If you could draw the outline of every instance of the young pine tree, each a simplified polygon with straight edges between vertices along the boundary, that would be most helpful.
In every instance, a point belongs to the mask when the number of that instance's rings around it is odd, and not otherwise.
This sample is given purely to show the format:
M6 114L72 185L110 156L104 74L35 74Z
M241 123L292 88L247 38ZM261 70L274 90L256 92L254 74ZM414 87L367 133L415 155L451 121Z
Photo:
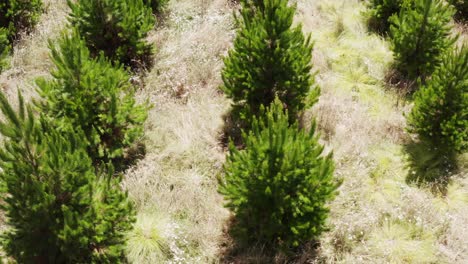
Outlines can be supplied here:
M8 38L8 30L0 27L0 73L2 72L4 68L6 68L7 65L6 60L9 54L10 48L11 47Z
M325 223L328 213L327 202L334 198L339 183L333 179L334 164L331 155L322 156L323 147L319 144L314 125L309 132L299 129L297 123L290 126L287 113L282 106L282 102L276 100L266 112L261 119L253 118L252 128L249 133L243 134L246 149L238 150L231 143L225 167L225 176L220 185L220 192L225 195L227 202L226 206L234 212L237 224L234 229L235 233L247 243L261 242L273 247L294 248L319 236L325 229Z
M43 7L42 0L0 0L0 28L6 28L9 32L8 36L11 43L17 37L18 33L30 30L37 22Z
M128 66L136 67L147 64L153 48L144 40L149 32L153 27L155 22L151 8L141 0L77 0L76 3L68 0L71 11L69 20L73 26L77 28L80 34L84 39L93 56L97 56L101 51L112 61L117 61Z
M449 151L463 151L468 149L468 46L463 46L460 50L455 50L445 57L442 64L435 72L430 80L422 88L415 93L414 106L408 120L410 131L418 134L423 140L427 140L437 147Z
M38 103L44 113L53 118L68 118L74 127L78 127L84 131L85 138L88 143L89 155L96 164L112 161L119 170L120 164L126 150L134 144L143 135L143 124L147 116L147 105L138 105L134 98L134 88L129 82L130 76L122 67L112 65L102 55L93 60L84 42L75 31L70 35L64 34L59 41L58 47L51 45L51 56L56 68L52 71L53 79L38 79L39 94L45 99Z
M398 16L394 16L390 19L392 23L390 30L392 45L395 56L397 69L406 76L411 79L415 79L419 77L425 78L431 74L440 63L443 53L456 41L450 35L451 28L449 24L452 18L453 10L451 6L444 3L440 0L416 0L405 2Z
M263 1L243 0L242 5L241 18L236 18L240 28L234 43L234 49L229 52L229 56L225 60L225 65L222 74L224 84L222 88L226 94L233 102L235 117L248 127L253 117L258 114L261 105L269 106L276 96L284 103L289 113L291 122L295 121L297 117L306 107L311 105L318 99L319 89L314 86L314 76L311 72L311 59L313 46L310 40L310 36L304 37L300 26L292 27L295 7L288 5L288 0L267 0Z
M383 33L387 33L390 27L390 23L389 19L393 14L398 14L403 4L404 0L371 0L369 3L369 24L370 28L378 32Z
M12 44L20 32L28 32L37 22L42 9L42 0L0 0L0 73L6 66L6 58L10 52Z
M97 174L86 152L81 133L75 131L66 123L60 123L42 116L38 118L33 115L30 107L26 108L20 95L19 111L15 112L4 95L0 93L0 108L5 118L5 122L0 123L0 132L4 137L3 145L0 149L0 172L2 200L2 209L6 214L7 230L2 233L2 249L18 263L121 263L125 241L125 233L129 231L134 220L134 211L127 198L127 194L120 189L120 178L112 176L112 170L107 174Z

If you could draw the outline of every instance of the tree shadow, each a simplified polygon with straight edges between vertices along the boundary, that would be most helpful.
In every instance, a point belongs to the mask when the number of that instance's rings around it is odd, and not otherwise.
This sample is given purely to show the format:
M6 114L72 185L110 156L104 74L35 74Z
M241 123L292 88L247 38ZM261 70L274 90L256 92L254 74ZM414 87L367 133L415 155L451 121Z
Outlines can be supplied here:
M412 141L404 145L404 149L407 154L407 165L409 169L409 172L406 178L407 183L415 184L418 186L429 186L432 191L444 194L449 183L451 176L457 173L458 168L456 160L456 153L448 148L438 147L427 141Z
M147 151L146 146L143 141L138 141L133 144L126 149L123 156L115 158L108 160L98 160L94 162L95 168L100 168L104 164L112 163L115 172L120 173L124 172L130 168L134 166L141 160L145 157Z
M234 106L230 111L223 115L224 124L222 130L219 140L223 148L227 149L231 141L239 149L243 148L243 144L242 133L243 130L247 129L247 125L239 117L239 111L240 109Z
M220 253L220 263L239 264L245 264L284 263L294 263L296 264L307 263L316 258L319 245L318 241L312 241L294 250L287 250L283 249L277 245L271 245L257 241L247 241L244 235L238 233L236 228L237 222L233 215L229 220L227 225L223 231L225 240Z
M403 73L397 70L396 65L392 65L392 69L387 72L385 76L385 83L387 83L389 87L393 88L402 98L410 99L414 93L419 87L421 82L417 80L412 79L408 77Z

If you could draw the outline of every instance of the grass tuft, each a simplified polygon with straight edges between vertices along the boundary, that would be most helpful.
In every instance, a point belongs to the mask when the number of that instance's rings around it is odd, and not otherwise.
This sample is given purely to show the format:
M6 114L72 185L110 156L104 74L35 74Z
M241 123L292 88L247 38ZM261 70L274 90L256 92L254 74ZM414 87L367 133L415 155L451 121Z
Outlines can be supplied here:
M437 261L434 244L435 240L434 236L429 233L425 232L423 228L414 224L401 221L391 221L389 220L384 222L381 226L371 232L369 244L371 245L373 254L377 257L386 262L393 263L431 263Z
M127 235L128 239L126 253L127 258L130 263L162 263L172 257L172 254L169 243L170 236L168 233L172 231L170 220L164 218L163 214L153 212L147 213L140 212L137 216L137 220L132 231Z

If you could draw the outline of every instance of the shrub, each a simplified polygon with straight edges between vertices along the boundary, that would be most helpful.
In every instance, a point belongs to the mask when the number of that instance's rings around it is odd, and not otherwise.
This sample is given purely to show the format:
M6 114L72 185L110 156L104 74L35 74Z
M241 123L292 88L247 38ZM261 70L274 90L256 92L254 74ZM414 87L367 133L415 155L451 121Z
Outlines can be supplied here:
M0 26L9 30L9 38L11 42L16 37L19 32L23 31L27 31L31 29L37 22L42 11L43 5L41 0L0 0Z
M89 145L89 155L96 164L112 161L119 169L125 151L135 143L143 134L143 124L147 116L147 105L138 105L134 98L134 87L129 83L130 75L119 66L113 66L102 56L92 60L84 42L76 32L70 35L63 34L57 46L51 45L51 56L56 68L52 73L53 80L39 79L37 83L40 95L45 99L38 103L44 113L53 118L68 118L73 126L81 128Z
M418 134L423 139L427 140L440 148L451 150L463 151L468 149L468 46L463 46L460 50L451 52L443 61L442 65L435 72L432 77L415 95L414 106L408 120L410 131Z
M42 11L42 0L0 0L0 73L6 66L6 58L10 52L12 43L17 37L20 32L26 32L32 28L37 23L39 16Z
M464 0L449 0L450 3L455 7L457 11L456 18L463 20L468 20L468 1Z
M4 29L5 28L0 28L0 72L7 66L6 59L9 53L10 49L10 44L8 40L8 30Z
M374 30L381 33L387 33L390 27L389 19L393 14L398 14L400 10L404 0L371 0L369 3L369 26Z
M413 79L420 77L424 78L431 74L440 63L442 55L454 42L455 40L449 37L451 29L450 23L453 13L453 9L439 0L415 0L413 6L409 4L404 5L399 15L391 18L392 26L391 24L390 33L392 40L392 47L395 54L397 69L407 77Z
M295 6L288 6L288 0L248 1L244 0L241 13L242 17L237 19L240 29L234 42L234 49L230 51L224 62L225 66L222 72L222 76L224 84L222 88L228 97L233 100L235 118L242 121L248 126L251 122L252 117L258 114L261 104L268 106L277 95L287 107L290 117L292 123L302 111L316 101L320 90L315 87L311 93L311 88L314 84L314 74L311 74L311 61L313 45L310 40L310 36L304 37L300 26L292 28Z
M163 9L166 4L167 4L168 0L144 0L144 3L150 7L152 7L151 8L155 14L162 12Z
M283 248L296 247L303 243L315 238L326 229L324 225L329 211L325 204L335 196L339 183L333 180L334 165L331 155L322 157L323 147L318 142L318 138L315 134L315 126L308 132L299 129L297 123L289 126L287 111L283 111L281 102L277 99L266 112L265 120L254 117L251 132L243 134L246 149L238 151L231 142L225 167L225 178L221 181L220 190L227 200L227 207L234 212L237 224L233 231L244 241L253 243L260 242L273 246L278 245Z
M71 9L70 20L71 24L77 28L81 36L83 36L93 56L97 56L102 51L106 56L112 60L134 67L149 63L148 59L152 52L152 47L144 40L154 24L154 18L150 7L143 3L143 0L77 0L75 4L69 0L68 3Z
M4 146L0 150L0 178L2 182L2 208L6 214L7 230L2 233L3 250L19 263L118 263L123 257L124 235L131 227L134 217L133 209L127 198L127 194L119 188L120 178L112 176L112 170L107 174L97 174L84 148L81 134L73 130L65 123L58 123L43 116L35 118L30 107L26 108L20 95L20 105L18 113L14 111L4 95L0 93L0 107L5 117L5 122L0 123L0 133L5 137Z

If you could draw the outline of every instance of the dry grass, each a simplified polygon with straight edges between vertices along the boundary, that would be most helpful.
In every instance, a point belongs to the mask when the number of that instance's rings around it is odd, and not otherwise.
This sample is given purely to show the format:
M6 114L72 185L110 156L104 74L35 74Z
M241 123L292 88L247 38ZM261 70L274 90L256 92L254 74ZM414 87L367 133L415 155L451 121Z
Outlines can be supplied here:
M467 229L459 226L466 218L463 214L468 206L466 185L462 185L463 177L454 177L446 195L434 194L429 187L418 188L405 182L411 170L407 165L408 158L403 146L411 138L405 132L405 115L412 105L403 98L395 87L386 86L384 81L392 62L392 54L386 41L367 32L363 14L365 8L361 1L332 0L311 2L299 1L299 20L304 22L304 29L311 32L316 44L314 63L320 72L319 81L322 88L322 97L313 112L318 117L318 121L328 145L334 150L337 164L337 175L344 178L341 194L331 205L332 214L330 221L331 231L323 236L317 259L330 263L466 263L466 242L460 239L461 235L468 236ZM460 174L466 174L466 168L462 168ZM452 232L454 227L459 233Z
M148 154L134 169L128 172L124 184L128 188L131 199L136 202L138 211L145 210L157 210L167 215L172 223L180 226L181 232L172 237L179 246L159 262L180 263L207 263L216 261L223 235L222 229L229 212L222 206L222 198L217 192L217 182L216 177L221 171L224 155L218 141L223 125L222 115L228 110L229 103L218 90L221 82L219 73L222 67L222 57L227 51L234 35L230 7L223 1L198 1L182 0L169 2L167 18L164 23L150 38L155 44L158 50L154 67L145 80L146 88L139 93L140 99L149 98L154 105L147 124L147 142ZM129 244L129 248L136 246Z
M336 163L336 176L344 179L339 196L331 203L330 230L322 236L317 251L307 251L295 261L303 263L468 263L468 178L468 155L461 156L459 173L453 176L444 193L433 192L430 186L417 186L407 183L406 178L413 171L408 166L408 156L404 146L411 138L405 131L405 115L411 108L411 103L402 97L396 88L384 84L393 60L389 45L385 39L367 32L363 14L364 4L358 0L298 0L297 22L301 22L305 32L310 32L315 41L314 64L319 73L317 80L322 89L322 95L318 104L307 112L306 117L317 117L323 140L329 150L333 150ZM227 240L223 231L230 214L223 206L223 199L217 192L217 175L221 173L225 154L219 142L224 121L222 117L229 109L229 101L219 92L222 58L231 46L235 31L232 19L232 10L237 7L228 0L171 0L163 23L147 39L158 47L154 66L143 79L145 86L137 95L140 100L148 99L154 105L146 125L147 156L127 172L123 185L136 205L138 220L135 230L129 236L127 252L133 263L221 263L220 253ZM52 63L48 57L47 39L56 37L65 21L66 5L64 0L48 0L48 12L42 19L36 31L16 46L11 68L0 75L0 86L10 95L16 93L17 85L30 97L34 95L33 80L39 76L47 76ZM248 252L243 256L229 261L237 263L262 262L261 252ZM466 41L466 33L460 41Z

